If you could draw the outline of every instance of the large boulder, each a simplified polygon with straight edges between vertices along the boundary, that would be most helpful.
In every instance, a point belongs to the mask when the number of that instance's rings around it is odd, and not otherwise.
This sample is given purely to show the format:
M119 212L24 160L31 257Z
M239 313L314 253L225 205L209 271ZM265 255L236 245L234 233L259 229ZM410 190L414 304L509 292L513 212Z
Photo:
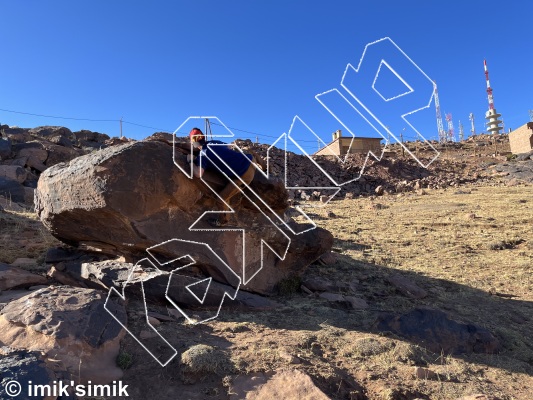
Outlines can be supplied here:
M232 199L232 206L236 212L231 223L231 230L214 230L200 218L206 211L220 210L219 200L202 180L189 178L173 164L173 147L167 143L155 141L142 141L108 148L47 169L40 177L36 193L36 209L44 225L59 239L71 245L98 250L107 254L122 256L131 261L145 257L147 249L157 246L155 252L160 263L187 255L191 256L201 270L215 280L235 286L234 274L249 282L243 289L265 294L273 293L280 281L301 274L309 264L331 248L333 237L327 230L291 223L291 230L274 225L252 202L239 195ZM257 171L251 187L276 214L282 215L287 208L287 192L282 182L265 177ZM213 190L219 190L227 183L221 175L206 173L204 177ZM177 148L175 162L187 170L186 156ZM261 202L255 201L271 217L273 216ZM187 229L199 219L195 231ZM278 256L266 246L263 241L276 251ZM229 267L229 271L219 266L224 264Z

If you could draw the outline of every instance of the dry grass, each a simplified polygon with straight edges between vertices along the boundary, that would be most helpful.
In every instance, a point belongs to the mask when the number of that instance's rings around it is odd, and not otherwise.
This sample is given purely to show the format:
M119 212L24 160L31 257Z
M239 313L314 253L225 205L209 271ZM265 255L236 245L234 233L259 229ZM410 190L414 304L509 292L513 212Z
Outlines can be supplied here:
M220 350L208 345L199 344L191 347L181 354L182 371L186 373L198 373L202 374L217 373L228 373L233 370L233 366L228 359L226 354Z
M357 295L369 301L370 309L346 313L323 301L301 295L285 299L286 309L272 313L230 315L223 314L211 325L233 343L232 356L238 359L241 373L272 370L278 368L302 368L314 377L319 386L335 399L350 398L331 388L350 377L364 386L369 399L396 398L414 398L424 394L433 399L449 399L482 392L504 399L529 399L529 389L533 384L533 339L530 327L533 313L533 296L531 275L533 267L533 187L473 187L466 190L470 194L455 194L455 189L427 191L427 195L412 194L338 201L310 211L318 216L316 222L335 234L334 250L340 255L334 266L312 265L307 273L326 278L340 284L356 280L361 288ZM419 305L427 305L445 310L453 319L483 326L499 337L504 349L498 355L476 354L452 357L448 354L434 354L417 345L395 337L383 337L372 332L371 325L381 311L400 313ZM393 273L400 273L427 291L429 297L419 300L411 299L399 293L385 279ZM414 366L427 368L436 374L432 379L419 379L414 376ZM286 351L306 361L292 366L282 355ZM234 324L252 321L254 328L241 330L230 328L230 321ZM370 207L374 203L382 203L384 208ZM331 210L337 217L327 218Z

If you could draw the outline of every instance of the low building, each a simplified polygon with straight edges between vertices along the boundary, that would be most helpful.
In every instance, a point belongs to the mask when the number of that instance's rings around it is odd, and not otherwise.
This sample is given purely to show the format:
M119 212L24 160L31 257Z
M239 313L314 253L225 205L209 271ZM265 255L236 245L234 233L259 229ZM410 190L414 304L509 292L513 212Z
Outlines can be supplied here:
M511 152L514 154L518 154L527 153L533 150L533 122L529 122L513 131L508 134L509 138Z
M349 153L354 154L366 154L371 151L378 157L382 151L381 142L382 138L360 137L343 137L341 130L338 130L333 133L333 141L315 153L314 155L330 155L343 156Z

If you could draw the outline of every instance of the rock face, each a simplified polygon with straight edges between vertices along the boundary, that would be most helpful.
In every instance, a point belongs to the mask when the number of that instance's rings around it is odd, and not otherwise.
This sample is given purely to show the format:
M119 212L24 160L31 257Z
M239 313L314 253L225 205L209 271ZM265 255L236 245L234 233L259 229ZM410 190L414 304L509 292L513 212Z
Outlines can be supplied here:
M333 239L330 233L322 229L290 223L294 233L289 230L276 227L249 201L238 195L232 200L232 206L236 212L230 224L234 231L216 231L201 219L196 225L197 231L187 229L206 212L220 210L220 203L206 184L197 179L190 179L173 164L173 149L169 144L155 141L143 141L108 148L47 169L41 176L36 193L36 209L43 223L57 238L71 245L97 249L107 254L120 255L132 260L148 256L145 250L170 240L174 242L153 249L161 263L189 255L204 273L223 283L234 285L234 275L242 276L244 281L263 268L243 289L265 294L273 293L280 280L299 274L322 254L330 249ZM282 181L267 179L258 171L251 187L279 216L287 209L287 194ZM220 175L205 173L204 178L214 190L220 190L226 182ZM187 170L186 155L176 151L176 162ZM262 240L280 255L287 251L283 261L265 246L262 253ZM217 266L220 262L219 258L232 270L226 271ZM243 247L246 261L243 266ZM240 232L238 228L246 230L244 235Z
M125 332L104 308L105 293L95 290L63 286L43 288L9 303L0 311L0 345L23 350L44 352L50 359L59 360L59 364L54 367L61 371L68 371L72 377L84 382L90 380L96 383L108 383L121 377L123 372L116 365L115 360L119 352L120 342ZM126 315L124 308L111 300L108 305L118 319L125 323Z
M454 354L485 353L493 354L498 352L501 347L499 340L486 329L472 324L459 323L448 318L443 311L419 307L401 316L387 314L378 318L374 325L374 329L380 332L392 332L408 339L436 353Z

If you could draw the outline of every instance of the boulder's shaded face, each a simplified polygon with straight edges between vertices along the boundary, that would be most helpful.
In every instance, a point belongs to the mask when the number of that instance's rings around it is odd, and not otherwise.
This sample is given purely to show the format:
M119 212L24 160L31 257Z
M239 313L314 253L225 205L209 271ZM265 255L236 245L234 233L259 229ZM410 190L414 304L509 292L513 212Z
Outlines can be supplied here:
M332 246L332 235L327 231L317 228L296 236L273 225L254 203L237 194L230 203L236 212L230 223L233 231L216 231L201 220L195 225L199 230L192 231L188 228L207 211L217 211L222 205L210 188L203 181L189 178L174 165L172 146L162 142L144 141L112 147L49 168L40 177L36 193L35 207L44 225L58 238L70 244L97 249L108 254L125 256L130 259L138 259L147 256L146 249L173 239L180 239L169 246L158 246L159 259L174 259L189 254L204 272L218 280L232 284L233 279L231 271L242 277L246 269L245 281L261 268L261 258L264 269L243 288L262 293L272 293L280 280L301 272ZM287 208L287 193L282 182L265 178L258 171L251 187L277 215L281 215ZM214 190L220 190L227 182L215 173L207 173L204 178ZM186 155L176 149L176 162L187 168ZM287 253L283 261L266 247L261 253L262 240L280 255ZM228 273L217 266L217 256L232 269ZM272 215L263 204L259 205L267 215ZM206 244L213 252L208 251L197 243ZM301 226L293 231L302 231Z

